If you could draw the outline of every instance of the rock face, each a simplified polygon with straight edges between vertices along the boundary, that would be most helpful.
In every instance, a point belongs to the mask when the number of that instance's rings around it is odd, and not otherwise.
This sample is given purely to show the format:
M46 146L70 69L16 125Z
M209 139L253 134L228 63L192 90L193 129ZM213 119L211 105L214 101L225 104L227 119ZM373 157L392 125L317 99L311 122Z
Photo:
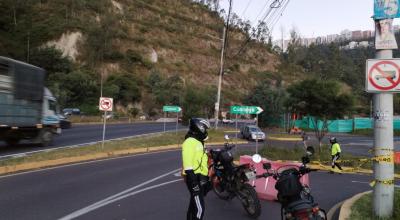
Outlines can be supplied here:
M53 46L63 52L63 56L69 56L71 60L75 61L78 54L79 54L78 49L78 43L82 38L82 33L80 32L69 32L62 34L62 35L59 40L55 41L51 41L46 44L48 46Z
M150 60L152 63L157 63L158 61L158 56L157 52L153 49L151 49Z

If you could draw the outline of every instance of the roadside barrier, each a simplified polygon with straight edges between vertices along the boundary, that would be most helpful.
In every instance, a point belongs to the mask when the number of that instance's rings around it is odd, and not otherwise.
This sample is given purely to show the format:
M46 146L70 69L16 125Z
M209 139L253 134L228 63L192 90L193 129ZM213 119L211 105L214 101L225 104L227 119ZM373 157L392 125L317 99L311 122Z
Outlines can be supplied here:
M257 194L260 199L268 200L272 201L277 200L277 191L275 188L276 181L272 176L267 178L260 178L249 182L255 187ZM240 164L249 164L254 166L256 170L256 175L260 175L268 171L263 168L263 163L271 163L271 169L275 170L283 166L294 166L298 167L301 166L301 163L292 161L272 161L262 157L262 163L254 163L251 156L247 155L243 155L245 156L240 156ZM309 185L309 178L308 174L301 177L300 182L305 185Z
M395 152L394 159L394 163L396 164L400 164L400 152Z

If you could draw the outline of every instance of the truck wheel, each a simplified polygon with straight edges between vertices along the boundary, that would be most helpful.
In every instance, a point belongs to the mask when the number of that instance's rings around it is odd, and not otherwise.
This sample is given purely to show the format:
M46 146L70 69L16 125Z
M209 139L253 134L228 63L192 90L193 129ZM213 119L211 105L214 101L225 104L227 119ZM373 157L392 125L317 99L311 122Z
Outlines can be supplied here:
M20 140L17 138L10 138L5 140L8 146L14 146L18 144Z
M53 133L48 129L43 130L40 134L39 141L40 139L39 145L40 143L40 147L46 147L50 145L53 139Z

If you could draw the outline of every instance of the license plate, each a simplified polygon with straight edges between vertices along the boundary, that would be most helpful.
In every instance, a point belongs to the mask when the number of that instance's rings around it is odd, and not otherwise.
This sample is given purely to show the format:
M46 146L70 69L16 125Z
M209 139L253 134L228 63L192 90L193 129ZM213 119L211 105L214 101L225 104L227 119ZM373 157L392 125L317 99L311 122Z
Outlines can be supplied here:
M61 128L57 128L56 132L57 134L61 134L62 133L62 129Z
M255 172L249 171L250 172L246 172L245 174L248 180L251 180L256 179L256 175Z

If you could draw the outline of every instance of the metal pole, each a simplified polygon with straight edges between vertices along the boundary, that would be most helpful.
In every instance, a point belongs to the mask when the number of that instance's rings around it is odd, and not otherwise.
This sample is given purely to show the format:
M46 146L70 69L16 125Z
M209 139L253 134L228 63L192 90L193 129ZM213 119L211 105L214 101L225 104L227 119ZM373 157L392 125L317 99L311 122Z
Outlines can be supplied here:
M389 93L377 93L373 95L373 105L374 127L374 157L393 155L393 94ZM392 216L394 199L394 184L386 182L389 181L394 180L394 163L381 163L374 161L373 164L375 184L373 191L373 203L375 216L386 217ZM388 59L392 58L392 50L377 50L376 55L376 59Z
M220 103L221 89L222 83L222 79L224 68L224 55L225 45L226 31L226 27L224 27L223 31L222 46L221 53L220 66L220 70L218 84L217 98L217 102L215 104L215 127L217 130L218 126L219 111Z
M256 154L258 154L258 135L256 135ZM256 116L256 125L258 128L258 113Z
M176 135L178 132L178 126L179 116L179 112L177 112L176 125Z
M238 125L238 114L234 114L236 115L235 124L235 132L236 130L235 134L236 134L235 138L237 139L238 137L238 133L237 135L238 131L237 133Z
M106 111L104 111L104 117L103 115L104 118L103 129L102 144L102 150L104 147L105 134L106 128Z
M164 112L164 134L166 131L166 112Z

